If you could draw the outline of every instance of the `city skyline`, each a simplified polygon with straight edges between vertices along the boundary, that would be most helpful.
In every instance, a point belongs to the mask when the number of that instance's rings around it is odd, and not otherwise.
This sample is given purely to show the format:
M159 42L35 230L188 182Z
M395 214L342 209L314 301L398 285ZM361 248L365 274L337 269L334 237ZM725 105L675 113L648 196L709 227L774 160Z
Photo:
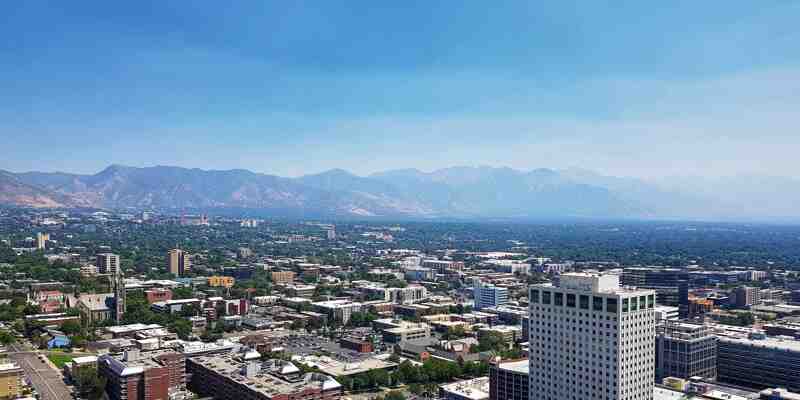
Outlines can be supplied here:
M474 4L455 7L413 2L391 7L366 3L308 5L170 5L152 1L126 5L93 2L65 5L28 2L7 7L2 26L5 61L0 67L4 89L0 97L3 138L12 138L0 168L13 171L39 170L95 173L111 163L136 166L167 165L213 169L241 168L284 176L300 176L339 167L363 176L376 171L413 167L426 171L458 165L493 165L521 169L582 167L610 175L649 178L680 175L721 176L752 174L797 177L793 150L800 144L792 129L798 96L798 4L673 3L658 6L630 3L611 8L588 4L502 2L489 9Z

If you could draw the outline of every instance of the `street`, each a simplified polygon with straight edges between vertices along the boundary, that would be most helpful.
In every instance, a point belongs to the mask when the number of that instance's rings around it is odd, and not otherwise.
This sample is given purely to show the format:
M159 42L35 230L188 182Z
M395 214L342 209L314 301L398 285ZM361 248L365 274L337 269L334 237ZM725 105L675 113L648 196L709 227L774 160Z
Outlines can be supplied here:
M32 385L40 395L40 400L61 400L71 398L70 390L63 381L61 374L53 369L44 362L39 359L36 352L26 350L19 344L13 344L8 347L11 351L6 354L13 360L24 370L26 375L30 380Z

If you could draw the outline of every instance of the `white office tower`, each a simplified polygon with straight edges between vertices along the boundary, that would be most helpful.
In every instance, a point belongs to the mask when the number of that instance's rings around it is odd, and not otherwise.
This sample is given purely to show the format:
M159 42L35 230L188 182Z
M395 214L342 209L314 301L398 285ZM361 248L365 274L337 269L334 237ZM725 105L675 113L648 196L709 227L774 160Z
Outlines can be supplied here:
M485 284L479 280L475 280L473 288L474 300L474 309L479 310L483 308L495 307L508 303L508 288L499 287L489 284Z
M561 274L558 286L547 284L530 286L530 309L529 400L652 400L654 379L655 291L619 286L619 276L582 273Z

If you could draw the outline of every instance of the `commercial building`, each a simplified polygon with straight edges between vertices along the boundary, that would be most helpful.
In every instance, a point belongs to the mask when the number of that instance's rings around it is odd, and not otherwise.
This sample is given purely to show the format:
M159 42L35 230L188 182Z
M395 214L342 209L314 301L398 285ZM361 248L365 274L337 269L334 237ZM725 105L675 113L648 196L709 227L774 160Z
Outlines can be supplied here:
M473 287L474 301L474 309L479 310L485 307L496 307L507 303L509 297L507 288L500 287L484 283L479 280L476 280Z
M734 289L731 293L731 302L735 307L740 308L747 308L751 306L756 305L760 303L759 292L760 294L759 288L755 287L740 286Z
M623 399L652 400L654 379L655 291L619 286L619 275L580 273L569 273L560 275L558 286L547 284L531 286L529 293L530 321L529 358L531 371L529 384L530 400L581 399Z
M115 274L119 268L120 264L120 260L118 255L110 253L101 253L96 255L96 261L95 261L98 273L103 274Z
M689 275L686 269L658 267L632 267L630 268L624 268L621 279L622 284L640 288L655 289L657 297L657 303L663 305L678 306L680 302L680 285L689 281Z
M666 320L661 322L657 327L656 344L656 381L660 382L667 377L672 377L686 379L693 377L703 377L711 380L716 379L717 359L716 339L710 327L703 324L686 323Z
M20 381L23 375L22 369L16 363L2 363L0 366L0 399L13 399L19 397L21 393L20 386Z
M284 285L293 282L295 277L295 273L291 271L271 271L270 275L272 282L277 285Z
M427 289L423 286L417 285L410 285L403 288L395 287L388 288L379 286L375 284L370 285L359 288L361 292L366 293L370 300L380 300L397 304L409 304L421 301L428 297Z
M680 307L666 306L656 306L654 310L656 318L656 321L662 321L667 320L674 321L680 319Z
M207 282L208 286L215 287L222 287L229 288L234 286L235 282L235 278L228 276L209 276Z
M152 304L156 302L168 301L172 299L172 291L167 288L154 288L143 291L148 302L148 304Z
M388 344L397 344L402 342L422 340L430 338L430 325L423 323L404 323L397 327L383 330L383 341Z
M342 348L344 348L356 351L360 353L368 353L373 351L372 342L369 341L351 337L346 337L341 339L339 343Z
M489 400L529 400L529 360L520 360L518 361L512 361L491 363L489 373L490 383Z
M167 262L168 266L168 271L172 274L177 277L183 276L183 274L191 269L191 258L189 254L181 249L173 249L168 252Z
M261 361L259 353L253 352L244 355L233 353L217 356L206 356L194 357L187 360L187 371L191 377L188 388L202 396L222 400L338 400L342 393L342 386L332 377L319 373L304 373L290 361L276 360Z
M800 370L800 341L787 339L765 337L761 335L751 334L750 337L718 336L717 351L717 372L719 381L733 384L761 389L779 387L795 392L800 392L800 380L797 375Z
M316 291L317 287L314 285L288 285L285 290L286 295L293 297L300 297L309 298L313 297Z
M353 313L362 311L362 303L353 302L348 300L331 300L329 301L315 302L311 304L317 312L326 314L329 319L340 323L345 326L349 321Z
M489 400L490 381L489 377L480 377L477 378L439 385L439 398L443 400Z
M430 268L418 267L406 267L404 271L405 279L409 281L435 281L435 274L434 270Z
M503 338L504 341L509 344L512 344L516 342L521 339L522 329L520 326L496 325L496 326L480 328L477 334L479 340L486 336L490 334L495 334Z
M125 351L121 357L108 354L102 355L98 359L98 373L107 379L106 391L110 400L169 400L174 394L185 390L186 371L185 366L185 358L182 354L173 352L149 352L146 356L140 354L138 350L134 349Z
M421 265L423 267L432 269L436 271L441 274L446 274L459 273L464 270L464 263L455 261L441 260L428 259L426 260L422 260Z

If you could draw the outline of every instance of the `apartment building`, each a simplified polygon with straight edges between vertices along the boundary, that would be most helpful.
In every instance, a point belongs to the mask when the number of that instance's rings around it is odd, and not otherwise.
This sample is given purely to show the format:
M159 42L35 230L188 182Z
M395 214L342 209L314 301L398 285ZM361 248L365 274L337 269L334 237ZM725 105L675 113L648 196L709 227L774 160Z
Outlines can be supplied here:
M95 256L96 262L97 272L101 274L116 274L120 266L120 260L118 255L110 253L100 253Z

